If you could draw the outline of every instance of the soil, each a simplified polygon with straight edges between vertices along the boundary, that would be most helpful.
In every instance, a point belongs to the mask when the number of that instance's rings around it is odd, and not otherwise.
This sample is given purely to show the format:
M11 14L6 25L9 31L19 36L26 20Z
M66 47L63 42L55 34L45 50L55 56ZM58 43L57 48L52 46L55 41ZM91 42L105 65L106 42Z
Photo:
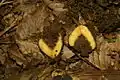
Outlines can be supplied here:
M119 80L120 76L120 38L120 0L0 0L0 80L54 80L56 75L62 75L62 78L67 75L75 80ZM97 45L93 51L89 46L89 44L85 38L81 36L78 40L77 46L77 52L73 47L69 47L68 38L70 34L78 25L84 25L88 27L92 34L95 40ZM64 45L59 56L54 59L52 59L43 53L40 49L38 43L40 38L43 38L48 45L52 48L54 47L60 33L62 36ZM75 55L79 52L83 52L77 55Z

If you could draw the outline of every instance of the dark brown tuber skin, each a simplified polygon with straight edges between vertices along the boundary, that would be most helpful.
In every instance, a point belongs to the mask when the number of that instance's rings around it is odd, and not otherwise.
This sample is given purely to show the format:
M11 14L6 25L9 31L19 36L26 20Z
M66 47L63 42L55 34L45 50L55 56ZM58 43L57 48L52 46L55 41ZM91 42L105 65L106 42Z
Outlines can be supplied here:
M89 43L85 38L84 36L80 36L75 43L74 49L79 52L81 53L79 54L83 57L89 57L89 54L92 50L92 48L91 48Z

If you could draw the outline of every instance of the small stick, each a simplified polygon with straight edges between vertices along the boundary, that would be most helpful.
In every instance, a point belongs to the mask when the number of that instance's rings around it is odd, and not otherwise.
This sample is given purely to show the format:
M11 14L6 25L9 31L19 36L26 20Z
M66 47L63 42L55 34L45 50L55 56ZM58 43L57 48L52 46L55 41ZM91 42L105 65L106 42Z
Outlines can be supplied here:
M15 21L13 21L13 23L3 31L1 32L0 33L0 38L2 36L11 29L17 26L18 25L18 21L19 22L23 19L21 18L19 19L15 19Z
M5 2L5 0L3 0L0 2L0 6L11 3L14 1L9 1Z
M9 26L11 27L7 27L4 31L0 32L0 38L2 36L8 31L12 28L16 26Z
M100 68L96 66L92 63L86 59L82 57L79 55L77 54L79 53L74 53L76 56L84 62L96 69L98 70L102 70Z

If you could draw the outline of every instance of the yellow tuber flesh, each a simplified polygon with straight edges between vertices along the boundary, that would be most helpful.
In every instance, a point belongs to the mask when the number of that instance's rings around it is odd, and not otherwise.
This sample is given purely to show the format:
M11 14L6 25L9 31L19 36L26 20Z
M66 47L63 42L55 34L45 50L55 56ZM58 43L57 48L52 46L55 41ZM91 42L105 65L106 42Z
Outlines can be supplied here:
M56 46L52 49L45 43L43 39L40 39L39 42L39 46L42 51L48 56L53 59L57 56L58 56L62 48L63 44L62 40L62 36L60 35L57 42L56 41Z
M83 35L88 41L92 49L93 49L97 46L96 45L95 41L91 33L87 27L82 25L79 25L78 27L74 29L74 31L70 34L69 39L69 44L70 46L74 46L75 43L79 36Z

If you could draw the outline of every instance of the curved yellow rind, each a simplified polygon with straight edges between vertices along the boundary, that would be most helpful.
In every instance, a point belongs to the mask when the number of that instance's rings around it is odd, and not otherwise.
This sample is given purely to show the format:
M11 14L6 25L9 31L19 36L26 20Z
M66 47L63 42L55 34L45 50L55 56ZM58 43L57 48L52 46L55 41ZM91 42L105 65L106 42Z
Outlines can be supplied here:
M78 37L82 35L87 39L90 44L90 45L93 50L96 46L95 40L94 39L91 33L87 27L82 25L78 25L80 26L76 27L69 37L69 44L70 46L74 46L75 42L78 38Z
M75 28L73 32L70 34L69 39L69 44L70 46L74 46L75 42L80 35L81 35L80 28L81 27L76 27L78 28Z
M95 41L91 33L87 27L82 25L79 26L82 34L88 41L89 42L92 49L93 49L97 46L96 45Z
M48 46L43 40L44 39L40 39L39 42L39 46L42 51L49 56L51 56L52 58L53 54L52 56L52 51L51 50Z
M45 43L43 39L40 39L39 42L39 46L40 48L45 54L54 59L57 55L58 56L61 50L63 44L62 40L62 36L60 35L57 42L56 41L56 46L52 49Z

